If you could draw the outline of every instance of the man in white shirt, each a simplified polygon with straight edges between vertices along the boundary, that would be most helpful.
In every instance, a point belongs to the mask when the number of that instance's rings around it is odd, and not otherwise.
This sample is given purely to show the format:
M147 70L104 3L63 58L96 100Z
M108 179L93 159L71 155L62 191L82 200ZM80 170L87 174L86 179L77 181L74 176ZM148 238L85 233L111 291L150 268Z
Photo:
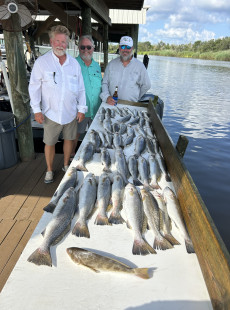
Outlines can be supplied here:
M81 122L84 118L87 111L84 83L80 66L77 61L66 53L69 40L69 32L66 27L59 25L53 27L49 33L52 50L37 59L33 67L29 85L30 103L34 113L35 119L38 123L43 124L44 130L45 155L47 167L47 170L44 182L49 183L53 182L53 162L55 154L55 145L57 142L61 131L64 139L63 149L64 157L64 171L68 170L69 160L73 145L73 141L76 137L77 131L77 121Z
M120 40L119 47L119 52L120 56L115 59L111 60L107 66L105 71L102 83L102 92L100 96L103 102L106 102L111 105L115 105L115 101L112 97L115 90L116 86L118 86L118 99L124 100L133 101L137 102L151 87L151 83L146 69L142 62L133 57L133 42L132 38L127 36L123 36Z

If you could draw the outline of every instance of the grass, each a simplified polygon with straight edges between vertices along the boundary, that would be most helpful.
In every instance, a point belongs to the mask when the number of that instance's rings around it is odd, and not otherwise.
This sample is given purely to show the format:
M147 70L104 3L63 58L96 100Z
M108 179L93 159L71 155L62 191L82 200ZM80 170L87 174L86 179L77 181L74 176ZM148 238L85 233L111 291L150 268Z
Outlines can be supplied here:
M204 59L208 60L225 61L230 61L230 50L221 51L215 52L211 52L213 51L202 53L198 52L188 51L178 52L174 50L161 50L157 51L149 51L138 53L140 55L145 55L143 54L161 56L174 57L189 58Z

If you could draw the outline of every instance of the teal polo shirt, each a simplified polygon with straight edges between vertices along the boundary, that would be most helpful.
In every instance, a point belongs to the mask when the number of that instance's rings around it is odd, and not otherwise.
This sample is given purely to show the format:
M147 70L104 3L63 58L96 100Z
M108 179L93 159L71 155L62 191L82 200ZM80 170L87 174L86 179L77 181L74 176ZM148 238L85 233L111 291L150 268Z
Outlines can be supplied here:
M91 117L92 120L95 116L101 103L100 95L101 91L101 84L102 78L100 65L92 59L92 61L89 67L85 65L84 61L81 59L80 55L76 58L79 63L81 67L84 83L86 95L86 103L88 108L88 112L85 115L85 117Z

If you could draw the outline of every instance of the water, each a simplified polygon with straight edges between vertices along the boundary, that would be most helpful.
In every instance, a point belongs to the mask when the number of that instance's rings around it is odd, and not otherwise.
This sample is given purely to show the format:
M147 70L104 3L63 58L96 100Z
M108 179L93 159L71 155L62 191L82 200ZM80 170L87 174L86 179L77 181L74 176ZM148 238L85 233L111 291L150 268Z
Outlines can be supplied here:
M184 162L189 171L214 222L225 244L230 252L230 227L229 223L230 217L230 91L230 62L222 62L164 57L150 56L148 68L148 72L151 79L151 92L159 96L165 103L163 122L175 145L180 134L184 135L190 140L184 157Z

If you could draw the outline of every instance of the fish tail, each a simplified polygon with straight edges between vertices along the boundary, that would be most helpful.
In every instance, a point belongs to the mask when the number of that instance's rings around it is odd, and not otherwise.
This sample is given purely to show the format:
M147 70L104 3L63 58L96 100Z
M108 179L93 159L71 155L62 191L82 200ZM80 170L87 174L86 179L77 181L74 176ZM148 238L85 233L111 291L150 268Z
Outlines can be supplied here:
M111 224L108 219L107 216L103 216L99 214L98 214L95 220L94 224L99 225L111 225Z
M174 238L171 234L166 234L164 235L165 239L166 239L173 245L180 245L180 242Z
M134 240L132 252L135 255L141 255L156 254L156 251L143 239L139 240Z
M133 270L136 276L137 276L143 279L149 279L150 277L148 273L148 268L134 268Z
M154 189L161 189L161 188L158 183L154 183L152 181L149 185Z
M53 212L56 206L57 205L51 202L50 203L42 209L45 211L50 213L54 213Z
M44 265L52 267L52 260L51 255L49 250L47 251L42 251L38 248L31 254L27 260L29 262L31 262L37 265Z
M195 253L195 252L191 239L186 239L185 241L186 249L189 254L194 253Z
M168 240L163 237L156 237L154 241L153 247L155 248L153 249L166 250L172 248L173 248L173 246Z
M90 238L90 235L88 227L86 223L81 223L77 222L74 227L72 231L72 235L73 234L79 237L83 237Z
M87 168L83 165L85 164L78 164L76 167L77 170L84 171L88 172Z
M113 212L110 214L109 221L111 224L123 224L124 222L124 220L119 212L115 213L116 212Z
M109 167L104 167L103 170L104 172L111 173L111 171Z
M137 179L133 179L133 184L136 186L142 186L143 184Z

